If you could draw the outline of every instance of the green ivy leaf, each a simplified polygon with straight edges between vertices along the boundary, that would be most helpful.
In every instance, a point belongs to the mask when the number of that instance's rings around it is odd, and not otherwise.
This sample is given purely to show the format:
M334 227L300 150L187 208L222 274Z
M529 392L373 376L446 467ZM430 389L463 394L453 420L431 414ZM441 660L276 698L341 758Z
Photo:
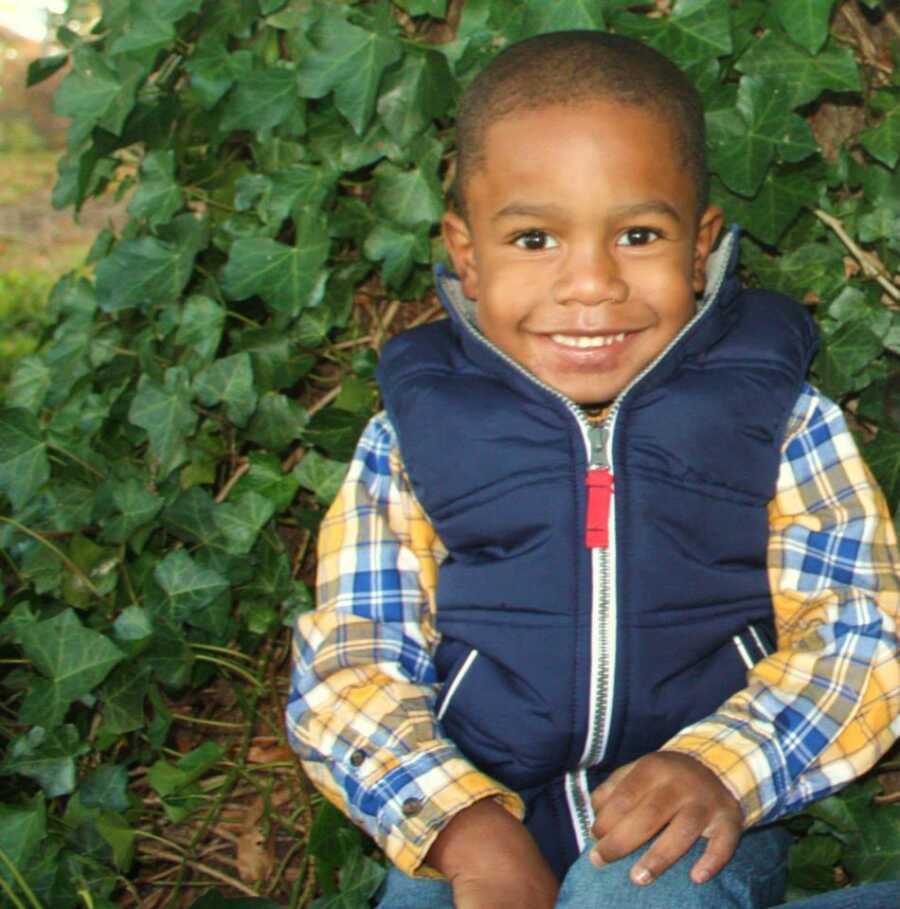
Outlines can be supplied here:
M190 404L191 397L188 376L183 368L173 367L166 371L164 384L160 385L146 375L142 376L127 416L131 423L146 430L150 444L150 453L158 463L162 477L167 476L173 469L186 460L186 437L192 433L196 425L197 416Z
M274 514L276 506L270 500L255 492L247 492L235 503L224 502L216 512L216 521L224 537L226 551L236 555L244 555L252 549L261 530Z
M313 492L320 503L324 505L329 505L336 495L347 472L347 463L331 460L313 451L309 451L295 470L295 476L303 487Z
M15 868L22 870L27 868L46 838L46 807L43 793L38 793L30 802L23 806L14 807L0 803L0 848ZM9 869L4 863L0 863L0 876L9 883L13 880Z
M115 737L144 727L146 723L145 710L145 700L149 692L152 668L149 664L142 664L137 667L130 663L116 668L102 685L99 692L103 705L103 723L99 731Z
M657 19L631 13L613 12L613 24L624 33L643 40L676 62L684 66L694 64L698 60L730 54L732 47L731 26L729 6L716 0L676 0L671 14Z
M851 391L856 391L868 384L868 380L860 377L872 362L881 353L882 345L881 340L864 321L859 320L842 324L828 339L827 345L821 350L814 364L821 388L830 398L839 399Z
M523 7L523 19L522 30L517 37L521 39L548 32L575 29L602 30L606 27L601 5L587 0L525 0Z
M196 254L204 242L202 238L190 238L191 222L196 223L192 215L182 215L174 222L176 233L171 242L151 236L133 240L122 240L97 267L97 301L105 312L114 312L135 307L174 302L178 299L190 279Z
M839 251L828 245L820 243L809 243L797 247L784 255L770 259L760 259L755 262L755 271L764 286L802 300L809 293L816 294L820 300L829 299L845 282L842 257Z
M224 402L229 419L238 426L244 426L252 415L257 405L257 395L254 388L251 356L246 352L232 355L216 361L197 375L194 380L194 392L202 403L207 406L213 406Z
M54 96L54 110L60 115L72 118L87 134L92 126L98 125L116 135L121 134L126 119L134 107L137 86L143 77L143 66L133 61L121 60L114 67L100 53L85 45L80 45L72 54L73 68L66 76Z
M226 104L222 121L222 130L229 131L237 129L260 130L272 129L285 123L291 123L293 133L302 133L305 128L305 115L303 103L297 96L296 72L291 68L280 66L273 66L250 73L241 79Z
M875 440L865 447L864 452L866 460L876 477L893 511L900 505L900 433L881 428Z
M759 191L752 200L730 192L717 179L713 178L713 197L719 204L723 205L729 216L760 241L775 245L789 226L806 206L815 201L816 187L812 180L799 175L792 179L779 178L778 173L771 169L766 175Z
M81 802L85 807L94 807L113 812L124 812L129 808L130 804L127 792L129 779L127 767L121 765L103 764L92 770L80 784L79 791Z
M248 456L249 470L239 481L234 490L236 496L241 497L250 492L257 493L270 501L277 511L284 511L293 501L300 483L292 474L283 472L280 461L272 455L264 452L251 452Z
M110 50L110 54L126 54L138 52L151 52L161 49L174 40L176 35L174 24L188 14L199 10L203 0L157 0L153 3L130 3L130 20L127 28L123 30L123 34L113 42Z
M264 222L276 228L294 211L305 209L318 210L324 207L334 193L338 172L328 166L312 166L304 164L297 164L280 171L271 177L260 175L249 175L238 181L235 205L239 212L254 207Z
M40 410L49 389L51 378L50 371L40 356L24 356L18 363L5 389L5 399L9 407L36 413Z
M825 90L844 91L858 91L862 88L858 68L854 55L849 48L827 47L818 54L812 55L775 32L771 32L751 44L748 50L737 63L737 69L741 72L755 77L780 80L788 89L791 107L795 108L815 99Z
M111 848L114 864L120 871L127 871L132 865L134 854L134 841L137 833L122 816L116 813L104 811L100 813L94 823L97 832Z
M180 188L175 178L175 158L173 150L150 152L145 158L141 166L142 179L128 206L129 213L136 218L145 218L152 229L171 220L182 207L183 201Z
M434 119L445 113L452 99L453 77L445 57L435 51L427 50L422 53L408 53L399 69L385 80L385 87L378 101L378 113L392 137L399 143L407 143L429 126Z
M834 870L840 859L842 852L841 843L832 836L816 835L809 835L792 844L789 855L791 884L813 891L823 892L833 888L834 880Z
M135 478L131 478L113 483L110 492L110 496L116 513L104 522L101 535L102 541L112 543L122 543L127 541L135 531L151 522L162 509L164 500L149 489L146 484Z
M68 609L55 616L24 629L19 633L24 654L45 678L38 681L23 702L20 717L23 722L52 728L60 723L71 702L88 695L124 657L123 653L103 635L83 626L74 611Z
M342 865L339 872L339 889L337 893L320 897L311 904L310 909L366 909L370 904L370 900L380 885L386 872L384 866L367 857L360 850L352 853Z
M881 806L876 810L872 810L872 790L862 785L857 785L841 794L853 822L854 834L844 846L842 858L843 865L855 881L861 884L875 881L896 880L900 875L900 806L890 804Z
M204 34L197 43L191 56L185 64L185 68L191 76L191 89L205 108L210 111L225 95L235 82L248 76L252 70L253 58L251 53L246 49L228 50L227 34L211 31Z
M313 47L305 54L298 70L298 82L300 94L309 98L321 98L333 90L336 107L347 119L357 134L362 134L371 120L379 86L385 68L399 60L403 51L396 40L353 25L337 15L330 13L323 17L312 31Z
M27 87L31 87L44 81L52 76L69 61L69 53L61 53L40 58L31 61L28 66L26 81Z
M104 596L114 590L117 584L117 569L121 559L116 550L99 546L82 534L74 534L69 542L67 553L70 561L80 569L80 575L70 571L64 577L61 593L66 603L81 609L87 608L95 596Z
M299 437L308 419L306 412L300 405L283 395L270 392L262 396L256 412L247 430L247 437L263 447L276 452L282 450Z
M41 726L35 726L26 734L13 740L0 770L3 774L17 774L33 779L38 782L47 797L51 798L72 793L75 788L75 759L88 751L88 745L82 742L75 725L67 724L49 732Z
M330 245L323 219L311 216L303 220L300 226L295 247L272 240L261 238L238 239L235 243L223 272L223 288L231 299L242 300L258 294L275 309L295 315L315 301L315 292L323 277L321 269L327 258Z
M168 596L168 612L176 622L190 621L196 613L206 608L229 589L229 580L214 570L204 567L181 549L169 554L155 569L154 578Z
M233 336L233 349L247 351L251 357L257 390L261 395L268 391L291 387L304 375L309 371L315 361L311 355L298 349L300 340L293 335L272 328L249 329Z
M443 199L434 161L427 160L409 170L405 170L386 162L376 168L374 204L379 214L401 226L413 229L438 222L443 212Z
M365 239L364 247L365 255L372 261L382 261L384 278L389 287L396 290L400 288L408 277L417 263L428 263L431 251L428 236L420 232L410 231L393 225L386 221L379 221Z
M881 92L880 94L888 104L882 120L878 126L863 132L858 137L861 144L874 158L893 170L900 159L900 93Z
M214 517L215 503L208 492L194 486L185 492L166 508L163 514L163 525L178 538L187 542L194 542L207 546L214 546L220 544L220 534Z
M0 411L0 491L6 494L16 511L21 510L31 498L50 477L50 467L40 425L35 417L23 410L3 407Z
M740 80L735 109L712 111L706 117L712 153L712 168L732 190L746 196L755 195L767 173L770 164L777 154L785 161L801 161L819 149L808 123L792 113L788 91L779 83L745 77Z
M132 605L125 608L113 624L116 637L123 642L138 641L143 640L151 636L153 632L152 620L146 610L136 605Z
M305 34L312 22L316 20L320 5L313 0L289 0L286 4L280 2L278 11L267 14L266 23L274 28L290 31L297 31Z
M161 614L155 614L154 619L154 634L150 646L143 655L147 662L153 669L154 677L160 684L173 688L179 688L187 684L190 678L194 664L194 655L187 643L184 633ZM160 729L161 737L155 748L161 745L171 718L165 706L154 693L155 689L151 687L149 696L156 712L154 720L148 727L148 733L152 735L155 729Z
M826 42L829 32L829 24L835 0L776 0L772 5L776 15L786 34L812 54L818 53Z
M211 361L220 343L225 321L225 310L211 298L195 295L188 298L184 306L179 327L175 337L176 343L190 348L197 356L201 363Z

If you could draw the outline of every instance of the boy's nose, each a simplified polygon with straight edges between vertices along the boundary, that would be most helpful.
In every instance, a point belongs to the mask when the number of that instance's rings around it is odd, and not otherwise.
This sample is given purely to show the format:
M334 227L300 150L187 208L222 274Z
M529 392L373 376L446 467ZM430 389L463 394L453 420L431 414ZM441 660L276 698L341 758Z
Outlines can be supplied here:
M574 303L589 305L624 302L628 295L628 288L621 276L614 256L604 249L594 246L590 248L574 249L567 258L555 287L556 301L563 304Z

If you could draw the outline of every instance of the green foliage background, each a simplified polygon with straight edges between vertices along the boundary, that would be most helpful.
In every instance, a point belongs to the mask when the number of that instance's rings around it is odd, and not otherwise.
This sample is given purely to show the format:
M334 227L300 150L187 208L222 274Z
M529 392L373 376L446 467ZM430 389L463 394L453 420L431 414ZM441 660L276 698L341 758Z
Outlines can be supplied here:
M436 315L429 281L445 188L452 178L454 105L464 84L502 46L531 34L564 28L605 28L644 39L674 59L692 75L706 100L715 199L746 229L743 248L748 280L791 293L813 306L824 338L813 379L844 406L894 510L900 499L900 177L900 60L896 3L873 0L680 0L643 4L620 0L240 0L100 0L102 15L89 31L60 30L64 52L32 67L32 82L66 66L55 108L71 120L53 203L77 211L89 197L114 192L128 199L128 222L120 232L102 231L84 267L64 277L50 294L50 325L39 351L18 361L0 410L0 552L2 556L0 834L0 903L18 906L109 906L124 893L143 900L134 883L148 858L135 844L162 824L192 826L173 894L190 879L198 844L247 772L247 734L234 746L211 737L186 754L173 746L174 705L228 678L248 730L261 701L277 699L271 680L285 677L285 638L292 614L310 607L310 541L377 396L372 377L379 347L389 332ZM871 805L879 786L870 780L794 823L802 837L794 861L794 893L834 886L836 864L855 882L900 876L900 808ZM289 851L264 890L280 903L244 900L239 905L306 905L363 907L379 876L360 839L308 797L296 817L302 849L318 858L318 876L304 855ZM866 857L865 842L878 830L878 861ZM212 893L196 905L227 905Z

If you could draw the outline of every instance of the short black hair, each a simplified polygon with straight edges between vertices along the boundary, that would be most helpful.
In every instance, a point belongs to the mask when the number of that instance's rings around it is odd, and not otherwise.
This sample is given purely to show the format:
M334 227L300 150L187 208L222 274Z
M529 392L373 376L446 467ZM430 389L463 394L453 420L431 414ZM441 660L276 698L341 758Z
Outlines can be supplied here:
M651 107L672 124L676 140L676 149L695 183L698 215L704 211L708 203L709 192L703 103L694 85L674 63L642 42L615 34L581 29L541 34L512 45L498 54L467 88L460 101L457 119L457 169L451 197L457 209L465 218L465 188L470 177L483 162L487 129L501 118L521 110L533 110L552 105L576 105L595 100L608 100L640 107Z

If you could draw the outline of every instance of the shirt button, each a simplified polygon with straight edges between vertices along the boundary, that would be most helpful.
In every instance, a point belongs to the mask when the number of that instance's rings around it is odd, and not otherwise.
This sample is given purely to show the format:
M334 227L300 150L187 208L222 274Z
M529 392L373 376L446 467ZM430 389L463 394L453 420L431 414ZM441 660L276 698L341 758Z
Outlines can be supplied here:
M358 767L365 761L366 756L364 751L360 750L356 750L352 755L350 759L351 766Z
M412 817L420 813L422 809L422 804L420 800L413 798L405 800L402 806L402 814L407 817Z

